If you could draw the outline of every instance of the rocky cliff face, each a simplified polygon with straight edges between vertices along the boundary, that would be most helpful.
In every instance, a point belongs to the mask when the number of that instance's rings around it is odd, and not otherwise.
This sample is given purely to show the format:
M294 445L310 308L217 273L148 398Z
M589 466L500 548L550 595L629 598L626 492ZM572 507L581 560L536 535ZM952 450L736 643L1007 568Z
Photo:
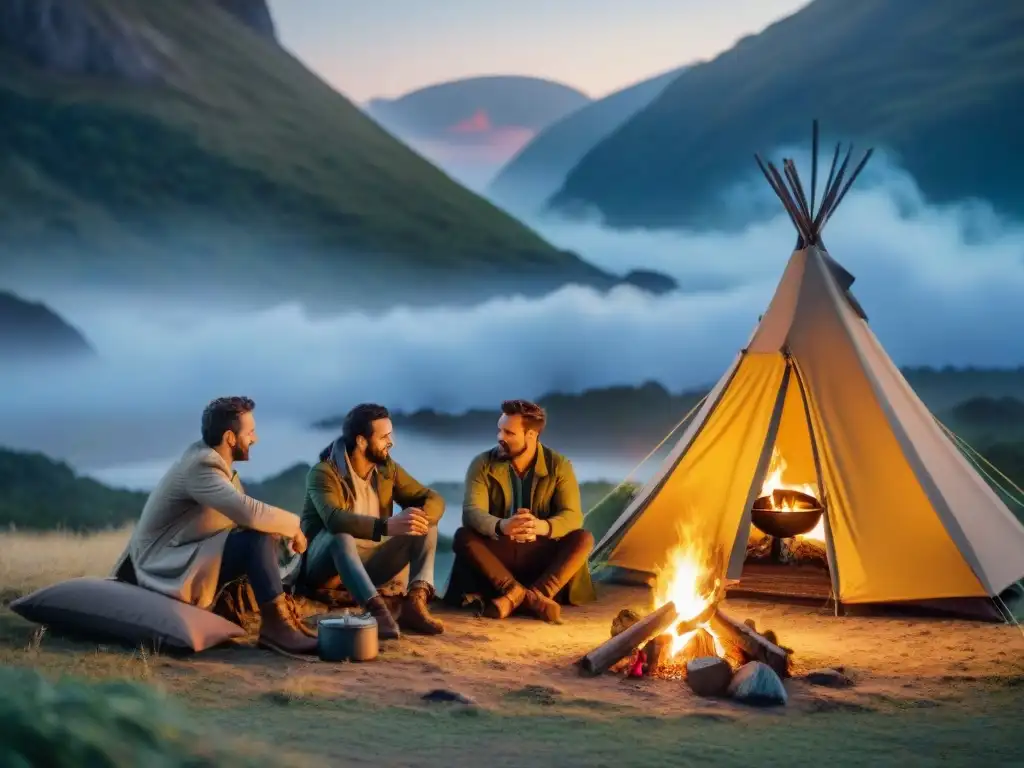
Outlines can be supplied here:
M216 0L217 4L223 9L234 16L262 36L276 43L276 29L266 0Z
M162 83L171 80L173 71L174 45L165 35L139 18L118 10L117 5L95 3L90 0L4 0L0 5L0 46L49 71L70 74L112 77L134 83ZM210 0L265 38L276 41L275 29L266 0Z
M172 52L171 43L155 29L118 13L106 6L98 6L87 0L5 0L0 6L0 45L48 70L61 73L115 77L132 82L143 83L165 80Z

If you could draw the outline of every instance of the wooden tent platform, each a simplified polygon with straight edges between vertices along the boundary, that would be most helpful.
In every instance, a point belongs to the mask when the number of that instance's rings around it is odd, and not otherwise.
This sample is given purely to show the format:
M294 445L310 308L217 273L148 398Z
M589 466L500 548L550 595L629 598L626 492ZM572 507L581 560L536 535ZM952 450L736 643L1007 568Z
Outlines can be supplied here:
M831 585L828 571L820 567L788 564L783 565L756 563L746 563L743 569L740 580L727 588L727 597L742 598L764 598L788 600L809 601L823 603L829 599L831 591Z

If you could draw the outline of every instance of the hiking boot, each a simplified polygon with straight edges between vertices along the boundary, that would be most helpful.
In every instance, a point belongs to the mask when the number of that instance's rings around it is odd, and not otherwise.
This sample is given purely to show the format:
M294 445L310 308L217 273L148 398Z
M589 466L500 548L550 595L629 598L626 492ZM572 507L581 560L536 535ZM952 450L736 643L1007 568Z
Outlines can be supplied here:
M484 606L483 615L488 618L497 619L505 619L515 611L523 602L526 596L526 591L519 583L514 583L505 593L497 598L491 600Z
M381 595L384 602L393 618L401 624L401 615L404 609L405 601L405 596L400 595Z
M523 608L530 614L547 622L558 624L562 623L560 616L560 605L555 601L546 596L536 589L532 588L525 591L525 595L523 601Z
M366 608L372 616L376 619L378 627L378 638L381 640L395 640L400 639L401 633L398 625L388 608L387 604L379 594L369 600L366 604Z
M429 613L428 604L434 593L433 587L424 582L418 581L411 584L399 617L399 623L402 628L412 632L428 635L437 635L444 632L444 624Z
M317 653L318 641L304 630L295 612L289 596L281 593L272 601L260 606L261 622L258 640L259 644L277 650L292 654Z
M299 613L297 604L293 597L288 596L288 604L296 625L300 631L307 636L313 638L318 638L318 629L307 625Z

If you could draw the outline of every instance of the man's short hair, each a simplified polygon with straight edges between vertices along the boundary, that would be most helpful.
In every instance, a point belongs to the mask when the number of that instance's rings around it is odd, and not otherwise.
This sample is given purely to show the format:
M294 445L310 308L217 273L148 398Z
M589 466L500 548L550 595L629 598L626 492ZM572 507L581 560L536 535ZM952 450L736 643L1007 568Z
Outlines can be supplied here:
M255 405L253 400L244 396L233 396L214 399L206 406L202 414L201 427L201 434L203 442L210 447L217 447L222 441L225 432L231 431L237 434L240 428L242 414L254 411Z
M546 411L536 403L526 400L505 400L501 405L501 412L507 415L521 415L525 430L534 429L538 434L542 433L546 423Z
M355 449L357 436L361 436L369 440L373 433L373 422L382 419L391 418L388 409L381 405L373 403L364 403L356 406L347 413L343 422L342 431L342 440L346 449L350 453Z

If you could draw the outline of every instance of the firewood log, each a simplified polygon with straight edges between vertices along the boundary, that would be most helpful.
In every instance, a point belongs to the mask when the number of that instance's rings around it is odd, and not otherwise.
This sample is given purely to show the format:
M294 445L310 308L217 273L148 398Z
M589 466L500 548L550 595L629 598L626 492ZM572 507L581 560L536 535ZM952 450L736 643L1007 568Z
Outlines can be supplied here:
M741 651L748 659L765 663L783 679L790 676L790 653L769 640L745 624L734 619L717 608L708 622L709 626L726 649L728 656L733 656L734 649Z
M707 630L701 627L694 634L684 647L682 653L682 658L687 661L694 659L705 657L713 657L718 655L713 638Z
M592 675L599 675L618 661L631 653L652 638L662 633L679 619L674 603L670 601L658 609L593 650L587 654L577 662L583 672Z
M647 653L648 676L654 676L663 665L670 661L672 641L672 635L665 633L657 636L652 639L646 644L645 649Z

